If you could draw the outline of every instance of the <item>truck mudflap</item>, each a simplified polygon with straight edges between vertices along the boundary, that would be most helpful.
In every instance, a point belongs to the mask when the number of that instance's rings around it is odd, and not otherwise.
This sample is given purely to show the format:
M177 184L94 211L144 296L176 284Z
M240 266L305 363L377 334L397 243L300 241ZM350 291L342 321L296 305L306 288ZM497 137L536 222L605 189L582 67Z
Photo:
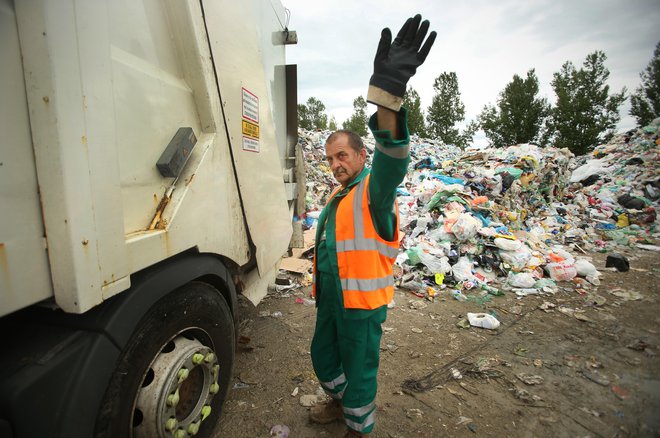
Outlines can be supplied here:
M0 326L2 333L4 352L0 360L0 422L4 421L11 432L10 437L56 437L87 438L91 436L101 397L120 351L104 333L81 330L49 324L33 324L52 310L31 308L4 320Z

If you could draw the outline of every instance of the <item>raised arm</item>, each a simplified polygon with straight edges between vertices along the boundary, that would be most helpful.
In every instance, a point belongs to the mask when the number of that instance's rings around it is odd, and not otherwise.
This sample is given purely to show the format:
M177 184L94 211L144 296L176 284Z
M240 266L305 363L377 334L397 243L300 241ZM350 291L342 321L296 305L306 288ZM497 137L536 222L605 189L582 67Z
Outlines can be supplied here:
M391 132L392 139L396 140L401 139L401 134L398 121L397 112L382 106L379 106L377 110L377 120L378 126L380 130L387 130Z

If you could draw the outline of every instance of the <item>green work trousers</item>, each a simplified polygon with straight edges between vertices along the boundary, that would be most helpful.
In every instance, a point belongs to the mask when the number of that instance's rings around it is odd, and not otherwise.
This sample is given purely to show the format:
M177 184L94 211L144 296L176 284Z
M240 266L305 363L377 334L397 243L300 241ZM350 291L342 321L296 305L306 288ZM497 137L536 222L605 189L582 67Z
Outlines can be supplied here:
M360 311L357 318L350 318L350 311L343 309L343 300L335 278L329 274L319 271L317 289L318 307L316 325L311 347L311 356L314 369L323 389L334 399L341 401L346 424L350 429L362 433L370 433L374 426L376 405L375 401L377 390L377 377L382 329L381 325L386 319L387 306L371 311Z

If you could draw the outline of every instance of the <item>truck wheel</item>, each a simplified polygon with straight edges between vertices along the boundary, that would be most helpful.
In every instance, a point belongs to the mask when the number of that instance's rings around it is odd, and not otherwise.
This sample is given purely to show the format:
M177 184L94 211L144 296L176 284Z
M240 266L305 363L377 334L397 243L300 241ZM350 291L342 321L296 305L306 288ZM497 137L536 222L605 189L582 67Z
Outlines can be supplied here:
M226 397L231 377L234 355L234 329L232 316L225 300L217 290L205 283L193 282L163 297L142 319L121 356L109 384L97 418L95 436L99 438L130 437L137 438L209 436L220 415L222 405Z

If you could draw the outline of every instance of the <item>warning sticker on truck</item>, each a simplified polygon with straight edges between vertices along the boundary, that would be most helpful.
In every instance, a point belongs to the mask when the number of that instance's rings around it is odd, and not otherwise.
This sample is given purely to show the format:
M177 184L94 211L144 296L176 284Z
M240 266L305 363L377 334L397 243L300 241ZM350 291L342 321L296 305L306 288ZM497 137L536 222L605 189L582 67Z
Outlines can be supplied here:
M259 145L259 141L248 137L243 136L243 150L253 152L259 152L260 150Z
M253 123L249 122L245 120L242 120L242 134L257 139L259 138L259 126Z
M258 97L246 89L242 87L242 117L251 121L258 124L259 122L259 101Z
M242 127L243 140L242 142L243 150L260 153L260 147L259 138L260 134L259 121L259 98L255 94L244 88L242 88Z

